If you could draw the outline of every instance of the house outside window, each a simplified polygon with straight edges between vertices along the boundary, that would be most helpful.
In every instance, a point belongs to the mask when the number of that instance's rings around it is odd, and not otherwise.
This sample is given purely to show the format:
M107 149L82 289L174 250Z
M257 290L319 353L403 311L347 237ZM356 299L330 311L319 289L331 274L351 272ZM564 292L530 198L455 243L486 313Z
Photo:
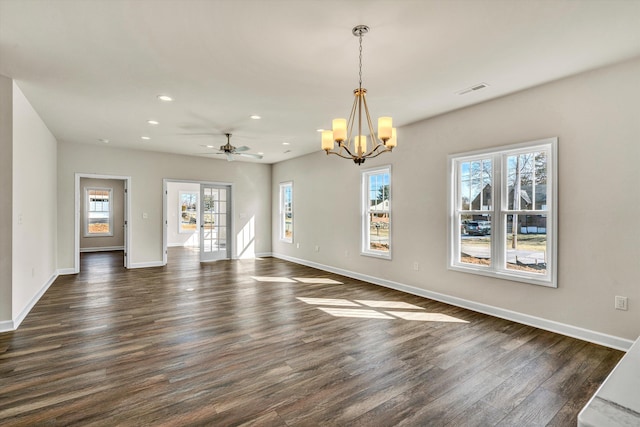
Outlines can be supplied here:
M366 255L391 259L391 166L387 165L382 167L375 168L362 171L362 231L361 254Z
M280 240L290 243L293 243L293 182L285 182L280 184Z
M108 236L113 236L112 188L85 188L85 195L86 204L85 209L85 237Z
M449 156L450 177L449 264L450 269L553 287L557 287L557 200L557 137L493 149L453 155Z

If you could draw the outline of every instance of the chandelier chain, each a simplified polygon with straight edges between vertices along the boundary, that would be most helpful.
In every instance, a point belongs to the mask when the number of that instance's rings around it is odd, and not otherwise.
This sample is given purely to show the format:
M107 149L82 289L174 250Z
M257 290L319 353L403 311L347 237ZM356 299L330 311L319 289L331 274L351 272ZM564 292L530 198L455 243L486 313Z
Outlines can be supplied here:
M362 37L363 37L361 32L359 35L359 87L361 90L362 86Z

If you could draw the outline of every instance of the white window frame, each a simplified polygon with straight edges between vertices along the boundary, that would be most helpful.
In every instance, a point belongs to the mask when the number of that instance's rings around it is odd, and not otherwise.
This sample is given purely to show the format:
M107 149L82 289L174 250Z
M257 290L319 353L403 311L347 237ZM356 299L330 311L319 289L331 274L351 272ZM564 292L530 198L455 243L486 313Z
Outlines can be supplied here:
M361 255L391 260L392 258L392 191L392 171L391 164L363 170L361 174ZM370 236L369 231L370 227L369 192L369 177L380 174L388 174L389 178L388 219L388 229L389 251L374 250L370 248Z
M114 235L113 224L113 189L104 187L85 187L85 219L84 230L83 237L110 237ZM109 214L108 218L109 226L109 233L90 233L89 230L90 197L89 195L91 191L104 191L108 192L109 196L109 200L108 204L109 208ZM100 212L106 212L105 210Z
M448 253L448 269L549 287L557 288L557 238L558 234L557 223L557 175L557 151L558 137L539 140L471 152L448 155L449 178ZM507 216L514 213L535 215L546 214L546 261L547 265L545 274L520 271L506 268ZM547 183L546 210L509 210L506 180L507 158L512 155L544 151L547 155ZM491 231L491 266L483 266L460 262L459 258L461 241L461 232L458 217L461 212L475 214L481 213L491 215L492 222ZM459 163L490 158L492 162L492 178L491 187L493 191L491 205L477 212L472 210L463 211L457 204L461 197L461 178L459 174Z
M294 202L293 191L293 181L289 181L280 183L279 190L280 197L279 202L279 235L280 241L288 243L293 243L293 237L294 219L293 206ZM286 236L286 217L287 213L291 215L291 236L289 237ZM290 189L291 198L291 202L288 210L285 204L285 193L286 189Z

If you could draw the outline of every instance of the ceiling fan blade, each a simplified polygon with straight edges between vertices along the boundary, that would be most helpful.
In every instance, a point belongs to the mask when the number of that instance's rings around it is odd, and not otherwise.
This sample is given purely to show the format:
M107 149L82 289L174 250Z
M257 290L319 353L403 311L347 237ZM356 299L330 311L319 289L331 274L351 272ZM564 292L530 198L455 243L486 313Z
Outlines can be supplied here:
M235 148L234 152L242 152L250 150L250 147L246 146L242 146Z
M229 162L234 160L234 158L232 154L230 153L219 153L222 154L226 154L227 158L227 162L228 160Z
M262 159L263 157L262 155L249 153L239 153L236 155L247 157L258 159Z

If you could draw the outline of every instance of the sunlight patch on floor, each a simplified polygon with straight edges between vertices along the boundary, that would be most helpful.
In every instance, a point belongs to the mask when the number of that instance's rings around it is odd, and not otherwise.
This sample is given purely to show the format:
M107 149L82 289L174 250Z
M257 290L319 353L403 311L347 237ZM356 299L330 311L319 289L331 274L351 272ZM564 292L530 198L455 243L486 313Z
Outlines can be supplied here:
M402 309L407 309L424 310L424 308L409 303L398 301L387 301L381 300L383 301L375 300L354 300L358 303L370 307L379 308Z
M297 299L311 305L339 306L350 306L361 307L360 305L352 301L344 299L319 298L311 298L297 297Z
M469 323L469 322L455 317L440 313L434 313L426 312L423 307L400 301L372 300L353 300L334 298L317 298L295 297L300 301L315 306L326 313L336 317L348 317L378 319L449 323ZM403 310L389 310L394 308ZM349 308L339 308L341 307L351 307Z
M350 309L341 308L323 307L319 307L319 309L333 316L338 317L351 317L358 318L381 319L388 319L393 320L394 318L381 312L373 310L348 308Z

